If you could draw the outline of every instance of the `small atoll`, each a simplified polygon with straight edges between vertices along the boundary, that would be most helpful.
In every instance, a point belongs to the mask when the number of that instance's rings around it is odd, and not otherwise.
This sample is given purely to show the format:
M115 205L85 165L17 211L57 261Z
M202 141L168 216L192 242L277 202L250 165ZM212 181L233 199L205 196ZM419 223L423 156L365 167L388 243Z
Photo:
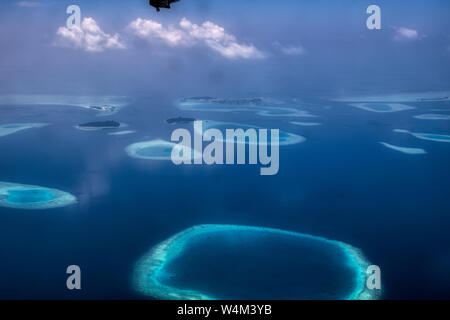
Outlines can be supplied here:
M120 136L132 134L137 132L134 130L123 130L125 131L121 131L108 133L108 135Z
M126 97L120 96L92 96L74 95L76 96L68 95L0 95L0 105L27 106L35 106L39 105L52 106L70 106L83 108L85 109L97 111L99 116L108 116L117 113L128 104Z
M415 109L414 107L403 104L395 103L354 103L349 105L351 105L351 106L362 109L367 111L383 113L387 113L396 112Z
M422 120L450 120L450 115L438 114L420 114L422 115L418 115L414 116L414 118Z
M179 145L172 142L157 139L155 140L147 141L135 143L130 145L125 148L126 153L131 157L140 159L149 160L172 160L172 152L178 152L178 154L182 154L186 153L192 155L190 156L194 158L199 157L200 159L203 155L190 148L184 148Z
M304 122L292 121L291 124L292 124L300 126L308 127L313 126L319 126L323 124L316 122Z
M437 92L431 91L429 92L412 92L398 93L382 94L361 96L357 96L341 97L333 99L334 101L347 102L411 102L433 102L446 101L450 100L450 91L439 91Z
M210 121L205 121L202 127L202 132L196 132L201 135L205 134L205 137L210 139L210 137L206 134L209 129L217 129L224 133L222 137L215 137L216 141L234 143L234 137L229 138L226 134L227 130L237 130L241 129L245 131L251 129L259 131L263 128L257 126L246 124L228 122ZM302 136L279 130L279 139L278 144L281 146L292 145L305 142L307 140ZM245 144L271 144L271 142L267 140L263 140L259 135L256 141L245 140ZM239 141L236 142L239 143Z
M15 123L13 124L4 124L0 125L0 137L6 136L23 130L35 128L40 128L45 126L49 124L43 123Z
M420 148L404 147L397 146L384 142L380 142L380 144L384 146L393 150L407 154L425 154L427 153L424 149Z
M36 186L5 182L0 182L0 207L5 207L17 209L37 210L50 209L68 206L77 203L76 197L68 193L59 190Z
M409 134L415 137L420 139L433 141L437 142L441 142L450 143L450 135L435 134L429 133L417 133L402 129L395 129L394 132L399 133L404 133Z

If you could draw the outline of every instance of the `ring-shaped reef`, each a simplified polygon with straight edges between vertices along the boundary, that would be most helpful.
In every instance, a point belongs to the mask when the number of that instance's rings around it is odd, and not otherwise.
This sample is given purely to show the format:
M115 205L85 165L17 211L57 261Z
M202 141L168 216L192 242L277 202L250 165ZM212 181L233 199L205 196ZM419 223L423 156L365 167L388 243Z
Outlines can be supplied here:
M366 300L380 298L381 290L369 290L366 285L369 276L367 270L370 264L359 249L345 243L311 235L271 228L234 225L198 225L185 230L156 245L136 263L133 275L133 286L139 293L153 298L167 300L202 300L283 299L293 300L312 299L341 300Z
M108 135L120 136L132 134L138 132L135 130L123 130L125 131L121 131L108 133Z
M417 155L420 154L424 154L428 153L423 149L421 148L403 147L397 146L384 142L380 142L380 144L390 149L407 154L413 154Z
M262 129L266 129L257 126L246 124L237 123L231 122L224 122L208 120L207 121L203 121L202 126L203 132L198 131L197 127L194 127L194 130L199 134L203 134L205 138L210 138L207 129L219 129L222 133L222 140L219 136L216 141L233 143L234 142L238 143L240 141L227 139L226 130L229 129L235 130L237 129L241 129L245 131L249 129L254 129L258 132ZM307 140L302 136L291 133L285 131L279 130L279 145L282 146L298 144ZM253 141L246 138L246 144L270 145L270 139L271 135L270 133L270 129L267 129L267 141L261 141L258 133L258 141Z
M184 146L160 139L154 140L134 143L130 145L125 148L126 153L131 157L140 159L149 160L172 160L172 151L178 152L181 158L185 152L190 152L192 159L201 158L202 154L190 148Z
M370 95L364 96L342 97L333 99L334 101L345 102L431 102L446 101L450 100L450 91L442 91L436 92L430 91L432 92L414 92L404 93L386 94Z
M76 197L69 193L55 189L53 189L37 186L5 182L0 182L0 206L17 209L37 210L50 209L68 206L76 203L77 201Z
M68 95L0 95L0 105L26 106L30 105L61 106L72 106L97 111L99 116L107 116L115 114L128 104L126 97L122 96L86 96L78 95L74 96Z
M406 133L420 139L433 141L438 142L450 143L450 135L435 134L429 133L417 133L402 129L394 129L394 132L401 133Z
M438 114L420 114L422 115L418 115L414 116L414 118L422 120L450 120L450 115Z
M322 123L314 122L305 122L293 121L289 123L299 126L309 127L314 126L318 126L322 125Z
M396 112L415 109L414 107L403 104L395 103L370 102L372 103L356 103L350 104L351 106L362 109L368 111L382 113L387 113Z
M289 107L279 101L263 99L264 98L236 99L222 99L207 97L199 97L197 98L188 98L182 99L176 103L177 107L181 110L188 111L219 112L233 112L237 111L244 112L255 112L257 115L269 117L317 117L308 112Z
M0 137L1 137L15 133L23 130L35 128L40 128L45 126L49 124L43 123L15 123L13 124L4 124L0 125Z

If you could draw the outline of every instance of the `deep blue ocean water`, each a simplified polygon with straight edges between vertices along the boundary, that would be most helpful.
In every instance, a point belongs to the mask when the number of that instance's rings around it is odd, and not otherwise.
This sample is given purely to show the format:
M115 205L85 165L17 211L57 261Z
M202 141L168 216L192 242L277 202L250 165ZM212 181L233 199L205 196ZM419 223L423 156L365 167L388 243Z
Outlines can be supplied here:
M271 233L244 231L228 231L208 233L198 236L188 242L179 256L168 262L158 280L165 285L186 290L194 290L215 298L224 300L279 299L293 300L298 299L345 299L351 296L357 285L357 270L353 269L343 249L316 239L301 238Z
M392 113L375 113L352 107L346 104L310 98L303 108L321 118L302 118L264 117L245 112L227 113L187 112L176 109L173 102L177 97L135 97L130 105L115 115L104 119L125 122L138 133L122 136L109 136L106 131L81 131L74 128L77 124L101 119L94 112L72 107L20 106L0 106L0 123L47 122L49 126L20 132L0 138L0 181L13 182L54 188L74 194L78 199L78 204L64 208L40 211L30 211L0 208L0 298L24 299L63 298L106 298L121 299L144 298L133 290L131 278L135 262L154 245L180 231L197 224L233 224L271 227L312 234L345 242L361 249L371 262L381 267L384 299L426 298L450 298L450 196L450 144L421 140L409 135L394 133L392 129L407 129L413 132L450 134L450 122L413 119L414 115L425 113L430 109L450 109L449 101L412 103L418 109ZM277 128L306 137L306 142L280 148L280 170L277 176L259 176L259 166L176 166L169 162L140 160L128 157L123 148L132 143L159 138L169 140L171 132L176 128L190 125L175 126L167 124L164 120L178 116L252 124L268 128ZM82 268L82 290L74 292L66 289L66 267L74 263ZM378 141L426 149L427 155L407 155L381 146ZM299 127L289 121L311 121L324 123L316 127Z

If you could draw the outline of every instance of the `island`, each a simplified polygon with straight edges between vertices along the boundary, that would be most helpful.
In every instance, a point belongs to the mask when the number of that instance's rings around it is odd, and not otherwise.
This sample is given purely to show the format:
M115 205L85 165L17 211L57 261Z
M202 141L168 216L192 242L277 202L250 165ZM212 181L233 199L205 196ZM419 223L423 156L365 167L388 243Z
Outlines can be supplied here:
M78 127L85 128L100 128L104 129L111 128L118 128L122 125L118 122L114 121L98 121L96 122L90 122L78 125L80 126Z
M98 111L108 111L112 113L116 110L116 107L107 105L102 105L104 106L90 106L87 108L92 109Z
M171 118L166 120L167 123L172 125L173 124L187 124L192 123L197 120L193 118L183 117L177 117L175 118Z
M97 130L116 129L121 128L126 126L126 124L115 121L114 121L108 120L110 121L98 121L83 123L76 126L75 126L77 129L89 131Z

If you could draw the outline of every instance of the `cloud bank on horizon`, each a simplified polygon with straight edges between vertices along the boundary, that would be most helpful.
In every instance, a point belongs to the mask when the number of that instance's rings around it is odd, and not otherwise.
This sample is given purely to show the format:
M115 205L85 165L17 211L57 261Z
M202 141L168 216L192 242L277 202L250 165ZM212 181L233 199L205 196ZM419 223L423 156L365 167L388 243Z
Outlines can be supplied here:
M139 46L134 45L133 39L140 39L153 45L161 47L167 46L171 50L186 48L202 48L206 51L210 51L225 59L232 60L260 60L279 55L295 58L313 54L311 40L306 35L300 43L288 36L286 40L277 40L267 43L265 48L261 38L248 40L248 38L244 40L245 34L238 31L231 32L224 26L214 22L214 18L201 22L194 23L192 19L185 17L174 23L168 23L146 18L138 18L134 16L122 22L123 27L110 33L104 32L94 18L85 18L79 28L70 29L66 27L59 27L57 31L57 38L52 42L58 46L82 50L88 52L100 52L119 49L140 50ZM385 40L393 40L399 44L422 40L428 37L421 26L404 27L401 23L400 26L390 26L385 34ZM39 7L49 3L38 1L16 1L12 4L18 7L26 8ZM441 44L441 48L448 52L449 44ZM435 38L429 40L435 41Z
M224 28L210 21L205 21L200 26L183 17L177 26L173 25L165 26L156 21L137 18L128 25L126 29L131 36L140 38L148 42L153 42L158 41L172 47L189 47L202 46L210 49L218 53L223 57L229 59L264 59L268 55L251 44L240 43L235 36L226 32ZM124 49L127 47L125 43L118 34L111 35L104 32L93 18L84 18L80 27L75 26L70 29L66 27L60 27L57 32L57 39L55 43L57 46L68 47L79 49L89 52L102 52L109 49Z
M193 23L186 18L182 18L177 27L172 25L165 27L161 24L152 20L147 20L139 18L129 24L128 29L136 36L150 42L158 39L173 47L178 46L205 46L215 51L226 58L233 59L261 59L266 57L266 54L251 44L243 44L238 42L235 36L226 32L224 28L210 21L206 21L200 25Z
M108 49L125 49L126 47L124 43L120 39L118 34L111 35L104 32L93 18L84 18L80 27L74 26L70 29L66 27L62 27L58 28L57 33L58 39L57 37L56 45L64 47L69 47L79 49L89 52L102 52Z

